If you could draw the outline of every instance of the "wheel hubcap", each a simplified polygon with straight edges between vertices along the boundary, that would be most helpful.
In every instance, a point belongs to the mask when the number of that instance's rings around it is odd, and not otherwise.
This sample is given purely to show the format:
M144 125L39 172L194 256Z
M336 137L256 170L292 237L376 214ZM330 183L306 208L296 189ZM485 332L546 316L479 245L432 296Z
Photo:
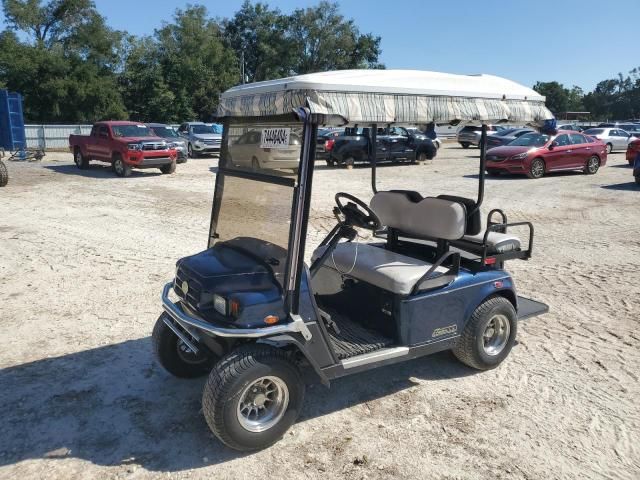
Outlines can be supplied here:
M258 379L246 387L240 396L237 409L237 418L241 426L248 431L256 433L265 431L271 428L279 422L284 415L289 403L289 393L285 382L278 377L272 376L266 376Z
M598 161L597 159L592 157L589 161L589 163L588 167L590 172L594 172L597 171L598 167Z
M543 173L543 167L542 163L538 161L534 163L532 168L532 172L534 175L535 176L541 176Z
M499 314L492 317L488 323L483 334L483 347L486 354L492 356L500 354L504 349L509 339L510 333L510 325L509 320L505 315Z
M178 356L184 363L195 365L203 363L207 361L208 357L200 351L196 354L181 340L178 339L176 346Z
M116 160L115 164L115 168L118 173L122 173L123 169L123 168L122 164L120 160Z

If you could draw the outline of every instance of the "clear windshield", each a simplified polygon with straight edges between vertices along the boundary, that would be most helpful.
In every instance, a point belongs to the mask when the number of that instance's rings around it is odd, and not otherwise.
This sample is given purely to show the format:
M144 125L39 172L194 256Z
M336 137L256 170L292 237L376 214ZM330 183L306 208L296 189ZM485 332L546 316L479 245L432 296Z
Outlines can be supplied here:
M536 147L540 147L546 144L550 137L547 135L533 132L531 133L525 134L509 143L508 146L521 146Z
M152 129L153 133L158 136L164 138L174 138L179 137L179 136L176 131L172 128L167 126L163 126L159 127L155 125Z
M586 134L589 135L597 135L602 134L604 133L604 129L600 129L596 128L594 129L589 129L583 132Z
M113 125L112 130L114 137L147 137L154 136L151 130L147 126L143 125Z
M210 125L203 124L199 125L192 125L192 132L195 134L222 134L222 126L215 124Z

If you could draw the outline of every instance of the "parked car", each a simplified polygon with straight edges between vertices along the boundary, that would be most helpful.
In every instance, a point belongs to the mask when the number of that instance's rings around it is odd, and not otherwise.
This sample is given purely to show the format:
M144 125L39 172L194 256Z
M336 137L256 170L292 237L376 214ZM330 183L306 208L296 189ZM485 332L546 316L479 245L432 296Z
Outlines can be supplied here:
M158 123L147 123L146 125L151 129L156 136L163 138L166 140L169 146L175 148L177 152L177 163L186 163L188 155L187 146L187 142L169 125Z
M175 171L178 152L163 139L154 134L150 128L143 124L125 121L107 121L94 124L89 135L79 135L73 134L69 136L69 147L74 156L74 161L79 169L86 169L90 161L98 161L111 163L117 175L123 177L129 176L133 168L139 169L150 168L159 168L163 174L170 174Z
M376 162L405 160L412 161L424 161L436 157L437 149L432 140L425 135L416 130L411 131L403 127L393 127L389 128L378 128L377 135ZM332 147L330 156L327 160L327 165L344 164L349 169L357 162L369 161L370 128L345 128L344 134L336 137Z
M477 147L480 143L481 133L481 127L479 126L467 125L459 130L456 135L458 143L465 149L472 145ZM487 128L487 135L493 135L507 128L502 126L489 125Z
M194 158L202 154L211 153L219 153L222 139L222 127L217 124L206 124L202 122L187 122L180 125L178 133L187 143L188 156Z
M554 135L533 132L523 135L509 144L491 149L486 152L486 172L490 175L497 175L501 173L525 174L532 178L541 178L546 172L566 170L582 170L588 174L595 174L601 166L606 165L607 155L607 147L603 142L579 132L561 131Z
M316 146L316 160L328 160L329 158L337 137L344 134L344 129L327 128L318 130Z
M437 150L441 147L441 140L438 138L434 128L431 134L427 131L423 131L415 127L409 127L405 129L410 133L417 135L423 135L431 140Z
M630 165L634 165L635 160L638 154L640 154L640 139L629 142L626 153L626 158L629 164Z
M607 153L610 153L614 150L626 150L629 142L634 140L634 137L622 129L614 128L593 128L583 131L584 134L597 138L607 145Z
M295 172L297 172L300 160L300 155L301 141L299 136L292 132L289 135L289 142L290 148L261 148L262 131L258 130L251 130L241 135L236 141L229 143L229 162L236 166L250 168L254 170L263 169L291 169Z
M637 185L640 185L640 154L639 152L636 156L634 163L633 176L634 174L635 181Z
M582 132L584 131L584 128L576 124L560 124L555 128L558 130L566 130Z
M487 137L487 148L491 148L508 144L517 138L527 133L534 132L536 131L530 128L529 128L510 128L500 131L499 131L492 135Z
M614 128L621 129L632 135L636 137L640 137L640 124L633 122L618 122L616 123L602 123L597 126L600 128Z

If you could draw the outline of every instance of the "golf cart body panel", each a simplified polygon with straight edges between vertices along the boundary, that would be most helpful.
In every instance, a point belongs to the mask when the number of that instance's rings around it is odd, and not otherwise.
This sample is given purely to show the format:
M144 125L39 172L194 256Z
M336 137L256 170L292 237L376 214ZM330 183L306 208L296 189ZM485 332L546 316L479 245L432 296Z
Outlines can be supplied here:
M207 358L223 357L213 370L203 400L225 394L225 374L215 369L237 361L238 372L253 363L241 360L244 351L270 361L272 365L310 365L323 383L345 375L450 349L465 363L477 369L494 368L505 358L515 341L520 303L526 305L522 315L528 317L546 312L546 305L518 297L512 277L503 269L505 260L531 258L534 227L528 222L508 223L504 211L491 210L483 228L480 212L484 194L486 123L553 124L553 117L535 91L504 79L485 75L450 75L431 72L356 70L306 75L234 87L221 95L218 118L223 125L221 152L216 178L207 250L178 261L175 280L165 286L162 299L165 312L158 323L178 340L178 348L205 365ZM377 130L392 126L435 123L473 123L483 125L477 199L443 195L431 197L407 190L378 189L376 173ZM318 127L326 125L371 129L369 155L373 196L370 205L347 193L336 193L336 224L317 245L307 245L309 239L319 240L318 231L308 232ZM293 378L289 367L280 367L282 377L265 376L252 380L252 391L237 392L238 414L222 418L215 408L232 400L219 398L205 408L205 416L215 434L233 448L260 448L274 441L265 431L271 428L273 415L285 415L274 407L293 398L267 396L298 388L282 379ZM506 232L511 227L529 228L528 243ZM357 229L370 230L374 238L361 243ZM219 426L226 421L236 429L233 435ZM286 151L285 163L262 160L279 158ZM254 425L260 416L267 424Z

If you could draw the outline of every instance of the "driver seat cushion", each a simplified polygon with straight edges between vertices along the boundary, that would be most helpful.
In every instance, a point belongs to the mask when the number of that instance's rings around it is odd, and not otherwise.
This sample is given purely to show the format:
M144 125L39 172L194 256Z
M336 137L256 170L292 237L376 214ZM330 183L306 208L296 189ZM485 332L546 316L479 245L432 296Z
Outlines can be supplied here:
M409 295L420 280L432 266L430 263L390 251L381 246L351 242L339 243L332 254L324 262L324 268L330 268L351 277L376 286L380 288L399 295ZM444 267L438 267L419 287L419 291L444 286L451 282L450 276L444 274L449 270ZM319 258L327 247L320 247L314 251L312 259Z

